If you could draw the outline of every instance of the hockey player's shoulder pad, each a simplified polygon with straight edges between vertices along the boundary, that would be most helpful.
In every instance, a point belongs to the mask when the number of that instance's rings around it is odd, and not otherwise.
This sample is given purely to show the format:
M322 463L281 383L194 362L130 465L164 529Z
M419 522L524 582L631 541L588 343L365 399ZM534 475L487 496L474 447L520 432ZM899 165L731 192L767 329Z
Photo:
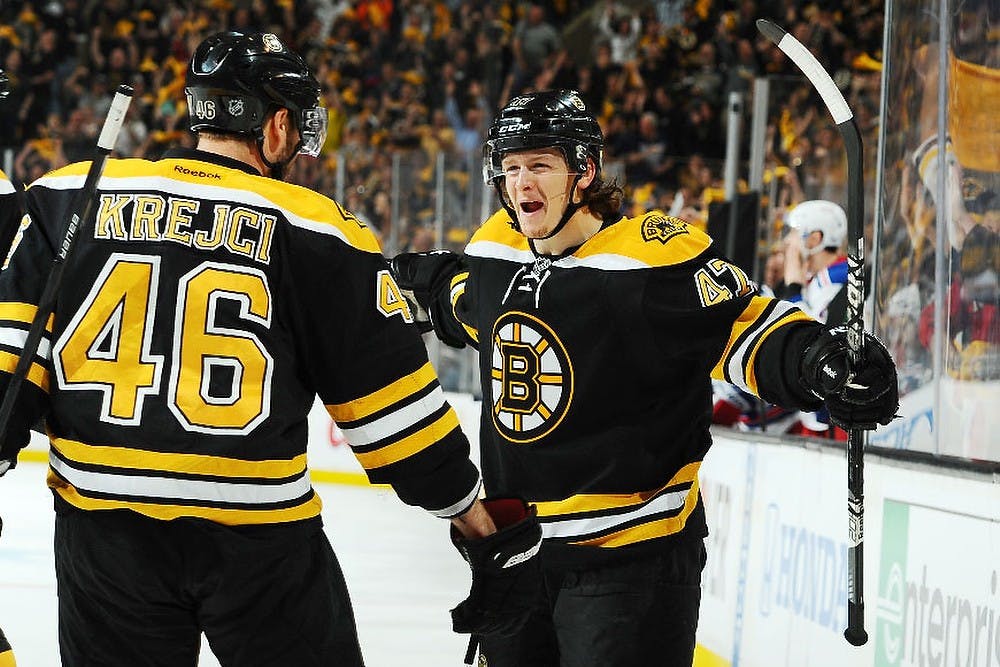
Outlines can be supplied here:
M511 226L511 219L506 210L501 209L488 218L473 235L465 250L465 254L469 256L508 260L518 263L525 263L533 260L534 256L530 249L527 238Z
M15 192L13 185L5 173L0 168L0 195L11 194Z
M623 219L599 232L576 254L580 257L602 255L616 255L622 262L640 267L661 267L678 265L698 257L712 244L712 239L702 231L679 218L667 215L661 211L653 210L641 216Z

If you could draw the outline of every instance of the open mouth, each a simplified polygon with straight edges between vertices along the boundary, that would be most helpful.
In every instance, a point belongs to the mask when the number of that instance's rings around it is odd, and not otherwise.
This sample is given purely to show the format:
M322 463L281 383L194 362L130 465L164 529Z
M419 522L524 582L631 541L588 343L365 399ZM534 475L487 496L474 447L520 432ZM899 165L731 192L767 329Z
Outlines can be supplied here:
M535 212L539 210L543 207L542 203L538 201L527 201L525 202L521 202L520 205L521 210L526 213L531 213Z

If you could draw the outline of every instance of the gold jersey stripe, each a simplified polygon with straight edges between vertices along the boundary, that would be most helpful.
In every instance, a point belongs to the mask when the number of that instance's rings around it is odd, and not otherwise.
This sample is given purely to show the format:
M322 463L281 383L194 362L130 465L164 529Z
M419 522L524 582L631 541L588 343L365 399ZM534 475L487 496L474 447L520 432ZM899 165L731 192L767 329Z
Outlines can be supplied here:
M282 479L302 474L306 468L306 454L299 455L289 460L276 459L259 461L251 461L211 455L158 452L106 445L92 445L64 438L56 438L49 433L53 448L64 458L77 463L135 470L183 473L235 478Z
M407 458L423 450L439 441L459 426L459 421L454 409L450 408L439 419L403 439L370 452L355 452L355 456L364 469L368 470L392 464Z
M688 518L697 505L699 485L696 476L685 499L685 503L680 513L672 517L659 519L621 530L601 537L588 540L574 541L569 543L587 546L595 546L608 548L617 547L666 536L680 532L684 527Z
M27 373L26 379L48 394L49 391L49 374L47 370L39 364L32 362ZM0 371L4 371L13 375L20 356L4 351L0 351Z
M225 509L184 505L166 505L153 503L93 498L83 495L74 487L63 480L50 469L47 476L47 484L67 502L74 506L84 510L128 509L155 519L170 520L185 517L201 518L225 525L248 525L290 522L312 518L320 514L322 509L322 502L318 494L312 493L310 498L302 504L288 508L261 510Z
M417 393L436 380L436 374L429 360L426 364L416 371L397 380L389 385L366 396L341 404L327 404L326 409L335 422L349 422L364 418L396 404L410 396Z
M37 311L37 306L31 304L16 302L5 302L0 304L0 320L7 320L20 322L26 324L31 324ZM46 330L51 333L54 321L54 314L50 314L48 321L46 324Z
M458 302L465 293L467 281L469 277L469 272L465 271L460 273L453 277L450 286L450 299L453 317L463 328L470 338L478 344L479 339L478 334L478 330L470 326L464 322L458 317L456 307Z
M762 344L773 331L780 327L795 321L813 321L811 317L799 310L794 310L781 317L769 326L758 339L750 353L747 359L744 369L747 387L753 395L759 395L755 371L755 364L756 356Z
M688 483L697 483L697 474L702 462L692 462L683 467L663 486L649 491L627 494L579 494L560 501L532 502L536 505L538 515L542 517L564 515L630 507L643 504L671 486Z
M763 312L772 301L761 297L753 297L748 305L740 315L734 324L728 341L717 363L711 372L712 378L724 380L724 367L727 363L735 342L739 340L743 333L757 322Z

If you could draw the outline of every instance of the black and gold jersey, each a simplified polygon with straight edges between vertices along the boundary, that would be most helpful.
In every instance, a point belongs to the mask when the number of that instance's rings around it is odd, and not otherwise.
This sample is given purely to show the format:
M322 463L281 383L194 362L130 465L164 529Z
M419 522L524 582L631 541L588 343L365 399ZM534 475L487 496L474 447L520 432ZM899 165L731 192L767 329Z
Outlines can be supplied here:
M490 495L519 495L536 504L549 549L558 544L609 548L661 544L657 537L706 534L698 490L698 469L710 444L711 377L721 379L790 407L815 402L794 380L801 341L811 339L819 325L790 303L761 297L745 272L719 255L709 236L682 221L656 211L608 225L579 247L559 257L536 256L523 236L510 228L508 214L502 210L486 221L467 245L462 261L445 292L433 296L432 318L447 340L462 340L479 348L483 399L481 430L484 485Z
M22 410L44 413L51 442L49 484L64 501L85 510L126 508L154 518L199 517L230 525L279 523L317 517L322 506L310 483L306 459L307 415L317 395L340 426L372 483L390 483L403 500L446 518L466 510L479 490L479 473L468 457L469 445L429 363L427 354L372 231L337 203L310 190L257 175L241 162L186 149L157 160L109 159L99 185L95 219L79 228L49 325L27 379ZM29 224L0 280L0 372L10 377L73 203L90 163L77 163L40 177L27 191Z
M0 263L6 258L13 239L17 233L23 216L23 212L14 186L5 173L0 169Z

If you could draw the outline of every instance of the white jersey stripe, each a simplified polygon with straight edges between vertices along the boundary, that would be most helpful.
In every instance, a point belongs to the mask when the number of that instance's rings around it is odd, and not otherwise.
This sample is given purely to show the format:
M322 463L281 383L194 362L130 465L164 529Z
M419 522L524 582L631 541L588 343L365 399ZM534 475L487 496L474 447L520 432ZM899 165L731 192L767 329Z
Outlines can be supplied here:
M548 521L543 518L541 525L544 538L565 538L584 537L592 534L609 530L626 523L655 514L678 511L684 507L685 500L690 491L690 487L686 489L665 493L636 509L611 515L603 515L598 517Z
M25 330L9 327L0 327L0 345L4 345L23 349L28 334L27 330ZM50 342L47 337L43 336L39 341L38 347L36 355L47 360L50 354Z
M160 477L153 475L126 475L103 472L84 471L74 467L50 451L49 462L52 469L85 495L89 492L150 499L155 503L159 499L171 499L188 502L192 500L205 502L209 504L227 503L251 506L288 502L303 497L311 488L307 470L290 482L280 484L232 483L215 479L208 481Z
M651 265L638 259L624 255L605 253L580 258L572 255L561 257L552 264L565 269L585 268L614 271L639 270L651 268ZM466 247L465 254L469 256L507 261L519 264L534 262L535 256L531 251L514 248L507 245L490 241L474 241Z
M479 494L482 483L480 478L478 478L475 485L467 496L451 506L435 510L429 510L432 515L439 518L451 518L463 512L468 509Z
M746 354L757 342L762 332L766 331L769 326L792 311L797 307L787 301L775 301L775 307L767 318L763 321L758 321L748 328L749 333L736 350L731 351L728 363L729 374L732 383L744 390L753 393L748 385L744 365L744 358Z
M341 426L342 433L351 446L364 446L396 435L402 430L433 414L445 404L445 398L441 388L437 387L432 391L420 399L364 425L352 428L345 428Z

